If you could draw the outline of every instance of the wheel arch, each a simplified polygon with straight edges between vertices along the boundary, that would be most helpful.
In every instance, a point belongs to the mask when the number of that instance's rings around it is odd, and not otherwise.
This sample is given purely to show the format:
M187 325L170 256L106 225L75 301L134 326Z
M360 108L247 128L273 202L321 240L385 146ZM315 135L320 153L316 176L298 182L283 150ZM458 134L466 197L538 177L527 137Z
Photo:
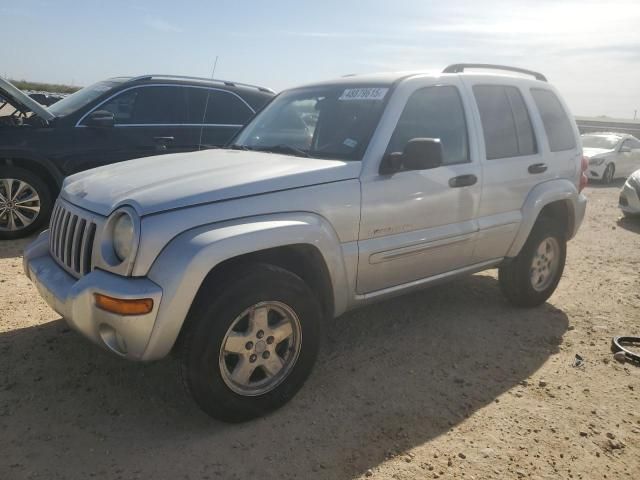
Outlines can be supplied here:
M57 196L63 183L64 177L61 173L50 160L34 152L22 150L0 150L0 169L3 166L10 166L23 169L28 170L42 178L50 190L53 200Z
M300 213L295 215L279 214L199 227L178 236L166 247L150 269L148 277L163 288L163 298L156 323L145 353L145 359L161 358L171 350L181 330L196 297L204 288L215 287L236 269L252 263L270 263L291 271L305 280L317 295L326 316L331 317L346 310L348 301L348 281L340 244L337 235L327 220L315 214Z
M562 227L569 241L575 234L584 214L578 207L579 199L579 194L574 184L567 180L559 179L543 183L535 187L528 196L522 209L522 219L520 227L506 257L516 257L524 245L529 235L539 218L549 218L558 222Z

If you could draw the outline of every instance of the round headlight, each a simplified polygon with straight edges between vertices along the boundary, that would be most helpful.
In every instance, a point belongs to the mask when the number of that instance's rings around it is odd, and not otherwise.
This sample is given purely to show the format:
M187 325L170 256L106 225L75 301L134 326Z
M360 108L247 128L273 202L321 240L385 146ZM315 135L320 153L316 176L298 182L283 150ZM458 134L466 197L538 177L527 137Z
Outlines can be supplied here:
M113 229L113 246L114 252L120 261L126 260L132 252L134 240L134 226L133 221L129 214L122 212L116 220Z

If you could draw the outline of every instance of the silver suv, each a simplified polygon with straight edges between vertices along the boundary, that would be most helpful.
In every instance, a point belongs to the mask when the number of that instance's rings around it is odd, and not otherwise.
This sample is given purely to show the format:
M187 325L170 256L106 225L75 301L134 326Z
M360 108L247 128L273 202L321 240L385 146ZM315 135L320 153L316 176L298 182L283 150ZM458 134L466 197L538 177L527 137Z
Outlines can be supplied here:
M291 399L309 375L317 355L322 321L363 305L459 276L497 267L503 293L516 306L533 307L546 301L555 289L563 272L567 241L575 235L585 213L586 199L580 192L587 183L578 130L556 90L538 73L507 67L480 65L452 65L440 73L392 74L352 76L282 92L243 129L226 149L139 159L80 173L67 179L52 214L51 227L24 251L24 270L48 303L75 329L99 345L126 359L146 361L160 359L173 350L180 352L185 383L199 406L211 416L229 421L241 421L267 413ZM504 74L468 73L469 67L498 68Z

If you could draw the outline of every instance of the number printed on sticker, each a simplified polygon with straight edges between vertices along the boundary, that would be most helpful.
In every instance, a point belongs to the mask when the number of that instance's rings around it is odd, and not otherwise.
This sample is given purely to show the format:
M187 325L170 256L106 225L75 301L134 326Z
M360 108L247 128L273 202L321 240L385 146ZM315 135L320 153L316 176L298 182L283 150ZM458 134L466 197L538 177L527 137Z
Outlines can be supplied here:
M342 94L339 99L340 101L363 100L371 100L378 101L383 100L385 96L389 88L368 87L366 88L353 88L344 90Z

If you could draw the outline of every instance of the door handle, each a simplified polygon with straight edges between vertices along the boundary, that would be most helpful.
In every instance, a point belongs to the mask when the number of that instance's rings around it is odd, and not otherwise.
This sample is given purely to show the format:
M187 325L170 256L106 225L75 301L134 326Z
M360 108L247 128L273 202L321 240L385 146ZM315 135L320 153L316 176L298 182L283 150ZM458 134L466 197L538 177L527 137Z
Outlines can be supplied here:
M173 142L176 139L172 136L160 136L158 137L154 137L153 139L156 143L160 143L164 144Z
M535 163L537 164L533 164L528 167L528 172L531 174L535 174L542 173L546 171L548 167L545 163Z
M469 186L476 184L478 179L475 175L471 174L467 174L451 178L449 181L449 186L452 188L457 188Z

